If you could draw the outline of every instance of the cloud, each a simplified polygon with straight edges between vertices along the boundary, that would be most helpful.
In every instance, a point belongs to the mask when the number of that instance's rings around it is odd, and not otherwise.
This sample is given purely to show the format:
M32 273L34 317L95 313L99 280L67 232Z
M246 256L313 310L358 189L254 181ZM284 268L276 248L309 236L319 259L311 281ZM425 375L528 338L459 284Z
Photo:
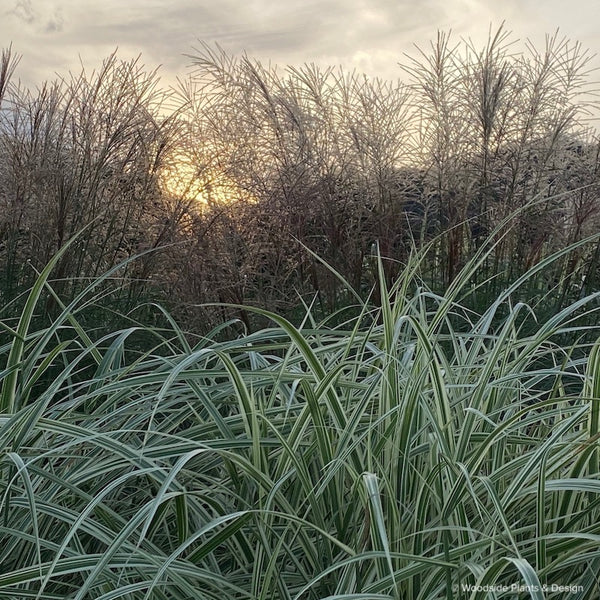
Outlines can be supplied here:
M63 31L64 19L62 11L60 7L55 7L48 3L34 5L32 0L18 0L12 9L4 14L14 17L27 25L34 26L36 33L53 33Z
M534 0L437 0L290 0L284 2L273 0L147 0L14 0L8 18L0 19L0 39L13 42L13 47L24 56L18 71L27 83L38 83L58 70L79 69L79 55L87 67L93 68L118 46L120 57L127 59L142 53L143 60L150 68L162 63L162 78L173 82L176 74L184 75L190 61L187 57L200 42L220 44L226 52L233 54L245 53L260 60L282 64L301 64L306 62L360 69L372 75L391 79L402 75L396 63L404 60L403 53L415 54L414 43L425 49L438 30L452 30L456 42L462 37L472 38L476 45L484 44L491 23L496 28L505 18L516 37L543 40L543 34L559 25L570 28L564 33L573 39L583 36L584 45L598 48L600 41L594 27L597 0L578 0L578 11L567 9L561 0L550 0L542 19L536 18L540 8Z
M35 20L35 13L32 4L31 0L18 0L15 4L14 8L5 14L16 16L18 19L27 24L32 24Z
M62 32L64 27L64 18L62 12L58 7L47 21L43 30L47 33L55 33Z

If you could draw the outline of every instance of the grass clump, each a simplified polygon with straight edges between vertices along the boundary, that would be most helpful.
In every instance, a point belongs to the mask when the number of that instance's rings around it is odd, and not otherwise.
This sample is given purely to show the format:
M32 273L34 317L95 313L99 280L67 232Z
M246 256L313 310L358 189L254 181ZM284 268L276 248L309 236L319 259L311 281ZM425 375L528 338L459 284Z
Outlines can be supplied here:
M597 598L600 561L600 486L598 465L600 354L596 328L582 323L597 312L599 294L587 296L533 327L535 312L524 303L510 303L519 281L478 314L463 307L461 296L477 263L476 256L442 297L419 284L417 258L389 290L381 283L382 308L359 307L359 317L335 326L313 322L309 313L299 329L278 315L260 311L274 326L227 342L186 336L171 320L165 330L134 325L96 340L78 324L78 298L45 330L28 331L31 314L24 314L17 328L3 327L2 380L0 514L0 598L21 599L288 599L479 598L488 593L466 586L529 585L522 597L563 597L552 586L578 586L576 598ZM49 273L44 271L26 306L32 312ZM134 340L141 335L155 342L144 352Z

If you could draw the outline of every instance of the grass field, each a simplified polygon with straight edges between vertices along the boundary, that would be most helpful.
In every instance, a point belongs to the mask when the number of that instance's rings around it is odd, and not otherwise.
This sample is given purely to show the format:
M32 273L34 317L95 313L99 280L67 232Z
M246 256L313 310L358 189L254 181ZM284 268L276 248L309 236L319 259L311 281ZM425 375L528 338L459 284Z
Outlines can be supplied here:
M497 597L596 598L600 595L600 485L599 476L600 384L600 346L593 326L600 295L587 296L537 325L533 309L512 299L527 275L477 314L464 308L462 298L480 257L474 258L442 297L419 285L417 257L390 291L382 286L383 305L377 310L358 305L359 316L334 327L307 317L300 328L264 310L273 327L228 341L224 328L205 338L186 336L171 319L163 329L135 325L97 339L77 321L92 288L73 301L45 328L30 326L53 264L40 275L18 322L2 325L0 421L0 597L10 599L262 599L415 599L492 597L486 586L523 585L521 594L497 592Z

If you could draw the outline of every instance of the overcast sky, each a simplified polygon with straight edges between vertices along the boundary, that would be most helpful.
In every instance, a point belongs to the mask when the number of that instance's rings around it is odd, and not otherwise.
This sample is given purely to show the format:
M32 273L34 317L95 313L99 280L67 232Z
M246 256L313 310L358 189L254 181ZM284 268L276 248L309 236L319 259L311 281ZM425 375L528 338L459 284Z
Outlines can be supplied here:
M23 56L17 74L29 86L79 68L80 60L91 69L118 47L120 57L130 59L141 53L143 62L149 67L162 66L160 72L165 83L173 83L177 75L185 75L192 49L200 41L219 44L229 53L246 53L261 60L282 64L300 64L306 62L355 68L372 76L394 78L402 76L397 64L406 52L414 54L414 44L426 47L438 29L452 30L457 41L463 36L480 43L485 40L490 24L496 27L504 20L516 39L530 38L537 46L543 46L544 33L552 33L559 27L562 34L581 43L595 53L600 51L600 0L590 0L225 0L0 0L0 47L7 47L11 42L15 51Z

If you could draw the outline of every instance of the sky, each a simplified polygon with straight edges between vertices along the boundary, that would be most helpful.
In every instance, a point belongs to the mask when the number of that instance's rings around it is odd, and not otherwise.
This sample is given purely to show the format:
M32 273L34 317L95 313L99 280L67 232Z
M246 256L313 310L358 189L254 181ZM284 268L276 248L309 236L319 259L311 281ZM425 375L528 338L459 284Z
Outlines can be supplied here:
M453 39L470 38L479 46L484 43L490 27L497 28L503 21L516 40L530 39L538 48L543 48L546 33L553 33L560 27L560 34L579 42L593 54L600 53L600 0L368 0L16 0L0 0L0 48L11 46L22 58L16 74L24 84L33 87L56 76L80 70L81 64L91 70L118 47L118 57L129 59L141 54L143 64L152 69L159 66L163 84L171 85L189 72L190 58L201 43L218 44L229 54L246 53L253 58L282 65L312 62L325 66L342 66L375 77L394 79L403 77L398 62L407 62L404 53L416 56L415 45L426 49L438 30L452 30ZM593 66L600 66L600 60L594 59Z

